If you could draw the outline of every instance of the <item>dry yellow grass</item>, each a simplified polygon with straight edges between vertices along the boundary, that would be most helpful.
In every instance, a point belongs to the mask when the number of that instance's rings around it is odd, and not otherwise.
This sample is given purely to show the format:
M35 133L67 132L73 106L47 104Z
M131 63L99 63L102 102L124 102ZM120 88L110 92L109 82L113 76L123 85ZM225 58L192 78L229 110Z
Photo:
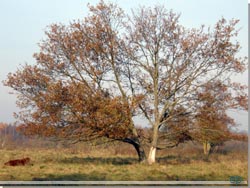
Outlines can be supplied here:
M146 164L139 164L135 155L127 154L114 154L105 150L94 150L86 152L78 150L78 151L67 149L16 149L14 150L0 150L0 180L30 180L79 180L83 181L92 180L96 181L101 180L136 180L140 181L145 180L149 180L153 181L158 180L162 181L171 180L218 180L228 181L230 176L238 175L247 180L247 152L229 152L225 154L212 154L208 160L204 159L201 153L186 153L186 155L180 155L180 153L173 153L165 154L159 153L158 163L150 166ZM12 167L3 165L6 161L13 159L23 158L25 157L30 157L32 161L32 164L25 166Z

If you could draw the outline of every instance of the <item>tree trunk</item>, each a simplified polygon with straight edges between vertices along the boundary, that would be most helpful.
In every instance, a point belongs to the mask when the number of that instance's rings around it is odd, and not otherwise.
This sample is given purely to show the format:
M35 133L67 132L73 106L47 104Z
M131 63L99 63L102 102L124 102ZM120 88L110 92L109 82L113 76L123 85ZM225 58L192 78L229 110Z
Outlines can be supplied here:
M146 160L146 157L144 149L141 145L139 139L135 138L135 139L126 138L122 140L122 141L133 145L136 151L138 156L139 162L142 162Z
M136 150L139 160L139 162L144 162L146 159L145 151L144 150L140 144L135 144L133 145Z
M148 162L151 166L151 164L155 163L156 149L156 147L152 146L151 147L149 152L148 161Z
M158 120L154 126L153 133L152 141L150 149L148 158L148 162L150 165L156 162L156 152L157 148L158 134L158 127L159 123Z
M210 154L210 152L211 146L209 142L205 141L204 143L203 141L203 147L204 153L206 156Z

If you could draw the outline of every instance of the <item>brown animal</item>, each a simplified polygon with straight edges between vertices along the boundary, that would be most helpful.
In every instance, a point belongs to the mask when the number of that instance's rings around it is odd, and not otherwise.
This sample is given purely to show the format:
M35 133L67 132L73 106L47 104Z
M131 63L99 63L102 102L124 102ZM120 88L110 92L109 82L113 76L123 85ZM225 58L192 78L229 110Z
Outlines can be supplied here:
M13 160L7 161L9 162L4 163L4 165L9 166L23 166L29 163L30 163L30 158L28 157L26 158Z

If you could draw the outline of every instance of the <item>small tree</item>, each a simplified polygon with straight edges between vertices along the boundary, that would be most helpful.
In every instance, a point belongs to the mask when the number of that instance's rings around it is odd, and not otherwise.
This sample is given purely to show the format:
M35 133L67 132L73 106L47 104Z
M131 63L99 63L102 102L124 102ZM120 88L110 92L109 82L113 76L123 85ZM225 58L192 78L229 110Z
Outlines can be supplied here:
M204 151L204 155L209 155L211 148L224 142L231 139L238 139L237 134L232 132L232 127L236 126L234 119L230 118L227 114L227 110L232 109L236 109L247 110L247 98L241 96L244 96L244 92L243 92L246 88L237 84L226 85L218 81L214 81L204 85L200 92L197 93L198 101L197 106L199 106L195 124L197 125L196 129L193 134L195 139L203 143Z

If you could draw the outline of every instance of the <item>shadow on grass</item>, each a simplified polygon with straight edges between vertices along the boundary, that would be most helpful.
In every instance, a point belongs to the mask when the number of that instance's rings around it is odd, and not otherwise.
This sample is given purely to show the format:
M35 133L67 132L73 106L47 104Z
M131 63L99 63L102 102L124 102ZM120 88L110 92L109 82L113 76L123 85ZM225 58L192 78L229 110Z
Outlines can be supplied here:
M161 164L189 164L191 162L190 158L176 155L167 155L169 156L159 157L157 160L158 163Z
M171 155L170 155L158 158L157 161L159 164L174 164L172 165L181 164L189 164L193 162L191 161L203 162L207 163L216 162L220 162L220 159L218 158L219 154L211 154L208 156L201 154L197 155L189 156Z
M138 160L135 158L122 158L118 157L114 158L110 158L94 157L78 158L80 157L74 157L70 158L67 158L60 161L61 163L68 164L84 164L89 163L102 165L104 164L121 165L129 165L133 164L138 163Z
M106 174L102 173L92 172L94 173L84 174L74 173L74 174L56 175L52 174L48 175L47 176L42 178L38 178L36 177L31 180L34 181L105 181L106 179L105 175Z
M109 178L111 174L102 173L97 171L93 171L93 172L87 174L83 173L61 174L62 175L56 174L51 174L41 177L35 177L31 180L34 181L113 181ZM176 175L169 175L164 172L162 172L158 170L151 170L149 175L148 173L147 173L142 176L141 176L137 174L129 174L125 173L121 174L115 174L116 178L115 177L116 181L135 181L134 177L132 176L138 176L138 181L180 181L179 177Z

